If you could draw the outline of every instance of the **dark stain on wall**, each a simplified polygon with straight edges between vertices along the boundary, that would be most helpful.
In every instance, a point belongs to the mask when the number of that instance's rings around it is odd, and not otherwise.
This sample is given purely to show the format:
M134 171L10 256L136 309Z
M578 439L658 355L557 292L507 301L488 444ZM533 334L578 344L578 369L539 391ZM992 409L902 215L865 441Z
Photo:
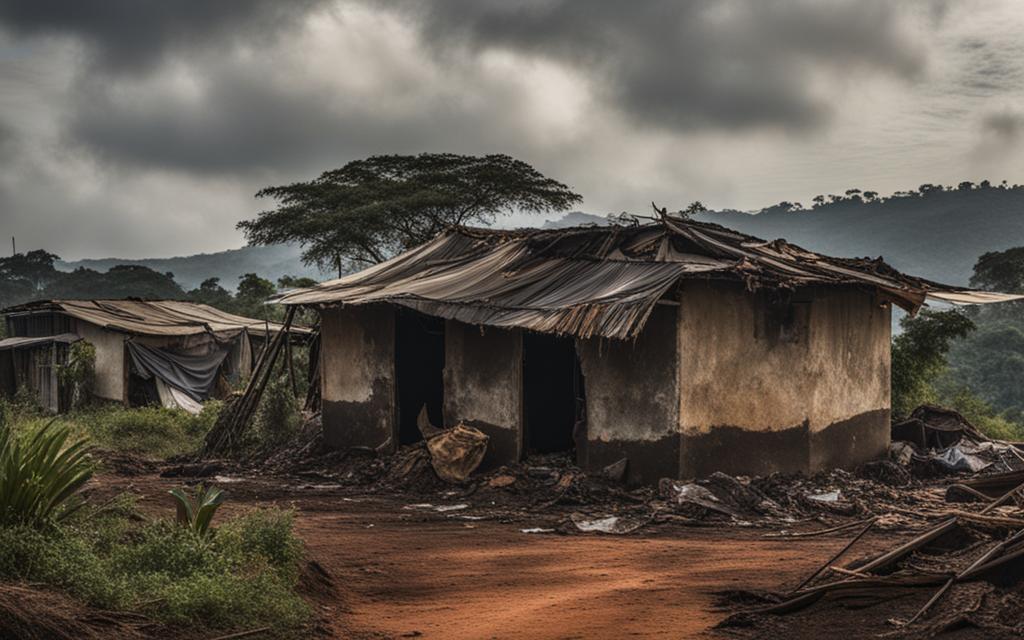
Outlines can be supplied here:
M679 439L677 435L670 435L658 440L637 441L621 440L606 441L590 440L587 445L585 468L591 473L599 473L603 468L624 458L628 459L625 481L628 486L655 485L663 477L676 478L679 474Z
M392 417L394 398L393 387L389 380L378 378L373 382L371 398L364 402L336 401L322 400L322 420L325 444L330 448L341 449L356 446L362 446L375 448L387 441L392 434Z
M815 471L826 468L851 468L869 460L878 458L887 454L891 432L890 412L887 408L863 413L846 420L834 423L822 430L810 435L811 445L810 470Z
M873 410L831 425L812 434L807 423L782 430L770 431L753 431L730 426L715 426L707 434L681 435L680 477L705 477L717 471L735 475L768 475L775 472L788 473L812 473L822 469L836 467L849 468L884 455L889 443L889 410Z

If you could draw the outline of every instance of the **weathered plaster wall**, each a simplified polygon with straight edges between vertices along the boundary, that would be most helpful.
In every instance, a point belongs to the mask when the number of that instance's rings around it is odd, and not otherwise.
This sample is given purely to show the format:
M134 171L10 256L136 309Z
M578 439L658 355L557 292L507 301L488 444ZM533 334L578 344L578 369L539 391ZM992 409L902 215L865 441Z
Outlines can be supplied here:
M576 341L584 378L587 413L587 447L581 464L595 472L624 457L628 458L627 479L628 484L656 483L661 477L677 477L679 469L679 373L677 344L677 314L674 306L657 306L640 336L634 341L621 341L592 339Z
M321 312L322 367L322 413L325 442L332 447L366 446L376 447L384 443L393 434L395 389L394 382L394 310L383 306L363 306L327 309Z
M444 413L446 426L451 426L461 421L478 428L490 437L482 469L515 462L519 458L522 448L522 335L520 331L480 327L448 320L445 327L446 345L444 383Z
M680 464L682 476L703 476L719 469L729 473L764 474L776 471L811 471L828 466L850 466L885 453L889 437L890 378L890 309L880 307L870 293L854 289L825 288L794 293L794 300L807 302L806 328L795 341L778 340L778 332L766 331L767 298L746 292L738 283L691 283L683 289L679 311L679 348L682 382L679 400L679 423L682 436Z
M95 369L96 373L93 392L98 397L125 403L127 394L126 383L125 341L127 336L121 333L107 330L92 324L79 320L75 332L85 340L94 346L96 351Z

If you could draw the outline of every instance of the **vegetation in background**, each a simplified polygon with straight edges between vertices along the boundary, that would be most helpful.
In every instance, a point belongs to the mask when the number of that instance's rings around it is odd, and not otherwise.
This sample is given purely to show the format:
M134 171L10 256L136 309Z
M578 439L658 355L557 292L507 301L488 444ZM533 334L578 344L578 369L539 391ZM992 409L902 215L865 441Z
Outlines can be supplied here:
M904 332L893 340L893 412L895 416L904 415L920 402L935 402L955 408L988 435L1001 439L1024 440L1024 300L969 307L964 310L922 314L917 318L902 321ZM1024 246L1001 251L984 253L977 261L969 284L978 289L1011 293L1024 293Z
M73 499L75 492L92 476L92 463L85 438L72 440L69 429L52 421L32 433L16 434L4 415L0 420L0 527L21 524L37 527L61 521L74 512L82 503Z
M88 437L98 448L162 458L191 453L198 449L205 434L216 419L222 405L219 401L207 401L200 415L194 416L181 410L155 406L132 408L111 404L85 407L53 418L45 416L32 397L13 400L0 400L0 410L7 416L10 427L18 433L32 433L53 419L57 425L68 428L75 437Z
M489 224L501 213L562 211L583 199L560 182L544 176L529 165L506 155L470 156L426 153L418 155L382 155L351 162L311 181L265 188L256 195L277 200L278 208L262 213L255 219L238 223L251 244L299 243L304 247L303 261L342 273L350 264L364 266L382 261L401 251L421 244L452 225Z
M302 421L299 399L294 395L287 374L278 373L270 381L265 389L259 405L253 418L253 425L249 432L255 440L249 446L264 450L271 450L289 442L299 431ZM297 370L296 375L302 375Z
M95 367L96 351L94 346L85 340L81 340L70 345L67 361L64 365L59 366L57 370L58 381L69 395L68 407L73 410L82 408L92 400L92 394L95 378Z
M1024 424L1024 300L972 308L969 312L978 329L964 339L956 341L950 351L951 378L971 390L989 405L1012 421ZM971 282L972 286L985 290L1024 294L1024 246L997 252L989 252L979 257Z
M936 380L948 370L946 356L954 339L966 336L974 327L973 322L962 313L954 310L941 312L923 311L916 317L905 317L901 323L902 331L892 342L892 412L894 417L904 417L920 404L938 402L938 396L934 386Z

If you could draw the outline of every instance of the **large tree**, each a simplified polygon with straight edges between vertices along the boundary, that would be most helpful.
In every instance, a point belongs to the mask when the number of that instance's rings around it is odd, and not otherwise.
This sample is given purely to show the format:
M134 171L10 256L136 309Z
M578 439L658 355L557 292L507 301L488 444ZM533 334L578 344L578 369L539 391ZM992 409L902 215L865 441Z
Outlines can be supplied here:
M426 241L449 226L492 223L498 215L519 211L535 213L564 210L583 199L564 184L546 177L526 163L504 155L471 156L426 153L418 155L384 155L351 162L341 168L326 172L312 181L262 189L256 196L276 199L278 208L260 213L257 218L239 223L250 244L300 243L304 249L303 258L306 263L341 270L346 263L373 264Z

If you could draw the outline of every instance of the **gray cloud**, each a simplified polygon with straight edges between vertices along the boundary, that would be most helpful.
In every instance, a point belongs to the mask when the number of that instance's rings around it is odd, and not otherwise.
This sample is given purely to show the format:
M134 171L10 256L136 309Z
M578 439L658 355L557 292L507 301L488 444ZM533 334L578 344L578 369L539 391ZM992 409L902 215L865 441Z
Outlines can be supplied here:
M989 135L994 136L1007 142L1015 142L1020 136L1024 135L1024 113L1008 110L986 115L982 121L982 130L984 135Z
M114 72L140 72L151 68L170 52L204 50L211 46L220 47L239 41L269 38L303 18L311 7L322 4L322 0L232 0L228 2L201 0L103 0L99 2L55 0L0 0L0 24L10 31L21 35L66 36L79 40L87 46L100 68Z
M265 206L251 196L262 186L309 178L352 159L378 153L434 151L511 153L579 190L592 212L641 210L653 199L674 207L699 198L710 205L750 208L856 186L884 191L930 182L1001 177L1020 164L1024 131L1013 113L993 110L1024 99L1019 38L1024 12L1011 0L966 5L964 0L640 0L629 2L606 0L301 0L300 4L268 0L106 0L97 3L0 0L0 216L24 247L44 246L70 257L101 254L160 255L227 248L242 242L233 225Z
M847 0L816 3L808 0L699 0L692 2L653 0L637 2L578 0L555 0L551 2L510 2L503 0L452 0L429 3L411 2L400 5L423 25L424 33L435 48L457 56L460 45L480 49L506 48L564 61L589 78L634 120L674 129L690 130L708 126L728 128L770 125L797 129L816 126L829 116L845 81L859 71L882 73L906 80L920 77L925 61L924 51L903 28L905 21L894 3L877 0Z

